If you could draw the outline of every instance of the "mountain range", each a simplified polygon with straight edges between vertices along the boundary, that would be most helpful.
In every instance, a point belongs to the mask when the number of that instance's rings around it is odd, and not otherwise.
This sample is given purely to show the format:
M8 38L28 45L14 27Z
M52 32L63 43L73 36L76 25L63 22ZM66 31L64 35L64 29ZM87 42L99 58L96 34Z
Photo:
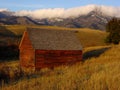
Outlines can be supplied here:
M23 25L36 25L39 24L35 21L26 16L16 16L12 15L14 14L14 12L4 11L2 12L0 12L0 24L5 25L16 25L14 24Z
M81 15L74 17L61 18L61 17L48 18L36 19L32 17L26 16L18 16L14 15L15 13L16 12L5 11L1 11L0 14L0 24L5 25L16 25L14 24L23 25L46 25L59 26L63 27L78 28L90 28L94 29L105 30L105 27L106 23L113 17L105 15L100 12L94 10L85 15Z
M82 15L77 17L61 18L54 18L50 19L46 18L47 19L42 19L36 20L38 23L46 25L60 26L64 27L77 28L89 28L96 29L105 30L105 27L108 21L111 20L112 17L100 14L94 11L91 12L86 15Z

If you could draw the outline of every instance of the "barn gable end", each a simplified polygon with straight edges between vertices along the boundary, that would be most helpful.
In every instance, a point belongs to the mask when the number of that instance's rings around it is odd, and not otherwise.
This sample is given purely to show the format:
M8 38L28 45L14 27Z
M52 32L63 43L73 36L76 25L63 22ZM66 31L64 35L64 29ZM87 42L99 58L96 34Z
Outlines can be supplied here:
M22 38L21 42L19 46L20 52L20 63L21 67L30 67L34 68L35 66L35 65L34 62L35 64L34 58L35 60L35 52L34 54L35 50L33 47L29 38L28 32L25 31Z
M72 64L74 63L82 60L82 47L78 38L77 39L77 34L76 36L75 31L59 30L50 30L32 29L27 29L29 30L25 31L19 48L20 48L20 61L21 67L28 67L33 69L38 70L45 67L49 67L48 68L57 66L61 65Z

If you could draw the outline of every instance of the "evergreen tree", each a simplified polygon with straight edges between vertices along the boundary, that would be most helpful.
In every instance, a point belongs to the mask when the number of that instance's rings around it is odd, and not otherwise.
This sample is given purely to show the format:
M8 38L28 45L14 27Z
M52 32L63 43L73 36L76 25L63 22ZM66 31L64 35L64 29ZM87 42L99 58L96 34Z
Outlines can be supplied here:
M120 40L120 19L115 18L111 19L107 24L106 27L106 31L110 33L108 35L106 41L108 43L110 43L119 44Z

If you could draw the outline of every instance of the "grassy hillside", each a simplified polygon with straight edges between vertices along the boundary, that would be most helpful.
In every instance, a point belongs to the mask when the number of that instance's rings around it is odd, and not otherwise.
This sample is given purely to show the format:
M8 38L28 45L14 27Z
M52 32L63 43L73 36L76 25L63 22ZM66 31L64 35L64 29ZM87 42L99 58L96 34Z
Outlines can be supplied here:
M97 46L105 45L105 42L104 41L106 37L107 33L102 31L89 29L85 28L83 29L78 29L79 33L78 32L78 36L82 45L83 45L83 47Z
M84 59L84 62L75 64L76 65L70 66L64 66L58 67L53 70L48 69L44 69L39 72L38 71L38 75L33 75L32 78L24 79L23 79L16 84L12 85L4 86L4 84L2 84L2 90L16 90L17 87L17 90L40 90L38 89L45 90L119 90L120 88L120 70L119 72L120 64L120 45L116 46L114 46L108 47L110 46L102 47L90 47L85 49L84 54L85 55L89 54L88 55L88 56L85 56L91 59ZM94 55L93 56L89 55L90 54Z
M79 32L75 34L79 37L79 38L84 48L83 62L78 63L72 66L64 66L58 67L53 70L45 68L38 72L35 72L35 74L29 73L30 74L23 73L22 74L19 68L19 61L4 62L0 62L0 76L2 76L2 78L5 78L5 81L0 80L0 83L2 83L2 86L0 86L0 90L26 90L40 90L38 89L45 90L92 90L104 90L109 89L113 90L113 88L117 89L118 87L120 88L118 85L120 79L119 76L120 75L119 70L119 64L120 66L119 59L118 54L120 49L119 46L112 46L112 48L109 48L109 46L105 46L104 39L106 37L106 33L101 31L88 29L87 28L81 29L59 27L47 26L36 26L10 25L9 26L5 26L6 28L14 33L19 36L21 36L26 28L28 27L45 29L65 30L76 30ZM15 80L16 81L17 80L17 82L10 84L6 85L5 83L8 83L7 79L10 79L11 81ZM114 78L112 78L112 75L114 75ZM19 80L16 79L20 78ZM114 56L117 55L118 55L118 56ZM111 68L114 67L116 68Z
M32 25L34 26L30 26L16 25L9 25L5 27L7 28L7 29L13 32L17 35L22 35L25 29L26 30L28 28L39 28L43 29L58 30L75 30L79 31L77 34L78 38L79 36L80 41L83 46L83 47L94 46L98 46L105 45L104 40L106 36L106 32L101 31L97 30L96 30L85 28L80 29L76 28L68 28L53 26L36 26Z

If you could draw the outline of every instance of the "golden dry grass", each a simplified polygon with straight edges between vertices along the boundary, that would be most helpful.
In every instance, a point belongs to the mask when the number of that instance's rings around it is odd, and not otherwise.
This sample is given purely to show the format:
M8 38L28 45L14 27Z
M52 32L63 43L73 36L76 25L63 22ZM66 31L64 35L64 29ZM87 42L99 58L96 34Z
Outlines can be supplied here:
M83 29L79 29L78 32L79 30L78 36L80 40L81 44L82 42L83 47L97 46L105 45L104 39L105 40L107 34L105 34L107 33L102 31L96 30L94 30L85 28Z
M102 46L100 45L105 45L104 40L105 36L106 38L106 33L101 31L96 30L92 30L85 28L83 29L58 27L48 26L27 26L13 25L11 26L6 26L6 27L17 35L22 35L24 31L27 27L38 28L46 29L65 30L78 30L77 36L79 37L82 44L84 48L84 57L88 57L86 58L84 58L84 62L81 62L76 64L72 66L64 66L58 67L53 70L47 69L48 68L43 69L39 72L37 72L33 75L30 76L25 79L20 79L16 84L12 84L6 85L4 84L6 83L2 82L2 87L1 85L0 90L2 89L3 90L119 90L120 88L119 84L120 82L120 71L119 73L120 64L119 59L120 61L120 45L118 46L112 46L112 48L111 49L107 48L110 46ZM1 64L0 67L0 69L2 69L2 65L6 67L7 66L11 67L12 68L17 68L15 69L13 69L8 72L11 78L15 76L14 71L19 68L17 67L19 66L18 62L11 62L7 63L7 61L5 64ZM91 46L95 46L96 47L91 47Z
M4 90L42 90L120 90L120 70L119 72L120 66L120 45L116 46L111 46L111 48L105 47L96 47L86 48L85 52L87 52L87 50L92 52L94 50L98 50L102 49L107 48L106 51L99 55L101 56L97 57L94 57L94 56L89 59L86 60L82 63L78 63L72 66L64 66L58 67L53 70L47 69L47 68L42 70L39 72L37 73L43 73L43 75L38 74L40 75L34 77L34 78L22 80L17 83L17 84L5 86L3 85L1 89ZM97 53L96 51L95 54Z

